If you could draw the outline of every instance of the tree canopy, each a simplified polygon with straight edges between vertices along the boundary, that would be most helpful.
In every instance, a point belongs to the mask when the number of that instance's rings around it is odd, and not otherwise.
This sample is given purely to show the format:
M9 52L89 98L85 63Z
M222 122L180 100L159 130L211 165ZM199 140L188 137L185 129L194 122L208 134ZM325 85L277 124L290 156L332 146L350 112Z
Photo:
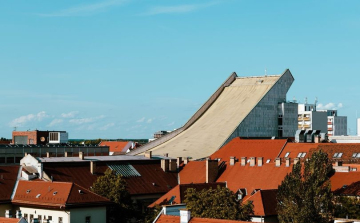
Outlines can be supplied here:
M320 223L327 223L332 219L334 210L333 197L331 190L331 186L329 178L333 172L332 164L326 153L321 151L321 150L313 153L310 159L305 161L303 166L300 162L293 166L292 172L287 175L279 187L277 197L277 207L278 217L280 222L309 223L315 222Z
M127 190L127 185L125 179L121 175L117 175L116 172L109 169L108 168L103 176L99 176L95 182L94 182L92 187L92 191L99 195L103 196L107 198L111 201L115 203L114 205L108 208L108 215L107 213L108 222L126 222L131 216L133 210L130 195Z
M187 208L191 209L191 213L193 217L212 218L220 219L239 220L250 220L250 214L253 214L253 206L251 202L247 202L246 204L241 204L237 199L235 194L227 188L218 186L216 189L209 188L208 190L204 189L200 191L197 191L193 188L189 188L186 190L185 201Z

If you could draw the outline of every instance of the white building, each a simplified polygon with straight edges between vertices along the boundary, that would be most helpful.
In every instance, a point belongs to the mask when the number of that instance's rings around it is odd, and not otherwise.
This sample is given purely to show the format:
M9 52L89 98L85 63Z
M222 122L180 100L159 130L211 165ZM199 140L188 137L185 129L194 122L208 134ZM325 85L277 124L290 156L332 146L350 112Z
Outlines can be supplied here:
M337 110L327 110L323 111L326 112L328 116L327 126L328 128L328 136L338 136L347 135L347 116L338 116L337 114Z
M316 111L316 104L298 104L298 129L301 130L319 130L323 133L327 133L328 132L327 123L327 113L325 112Z
M360 136L360 118L358 118L357 121L357 135Z

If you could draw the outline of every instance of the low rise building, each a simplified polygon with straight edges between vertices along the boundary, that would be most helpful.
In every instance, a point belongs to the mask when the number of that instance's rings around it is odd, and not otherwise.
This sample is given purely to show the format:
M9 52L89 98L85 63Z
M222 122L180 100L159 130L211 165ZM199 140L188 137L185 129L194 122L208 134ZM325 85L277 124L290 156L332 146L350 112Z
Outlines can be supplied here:
M40 145L53 144L68 143L68 133L65 131L44 131L34 130L32 131L13 131L12 134L12 144L27 145Z

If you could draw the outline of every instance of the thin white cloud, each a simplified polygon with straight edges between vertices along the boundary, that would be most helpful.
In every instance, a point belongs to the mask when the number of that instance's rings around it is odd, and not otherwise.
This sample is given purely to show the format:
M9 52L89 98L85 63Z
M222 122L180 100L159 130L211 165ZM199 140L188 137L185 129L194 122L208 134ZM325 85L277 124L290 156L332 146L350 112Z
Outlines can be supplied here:
M177 14L186 13L198 10L204 8L212 6L218 4L218 2L208 2L210 3L200 4L191 4L172 6L158 6L150 8L149 10L139 15L147 16L163 14Z
M145 121L145 117L143 117L138 120L136 122L140 123Z
M176 123L174 122L170 122L172 123L167 124L167 126L172 126Z
M9 123L9 126L12 127L19 127L24 126L27 122L34 121L41 121L48 116L45 111L42 111L36 114L30 114L16 118Z
M52 122L48 124L48 127L51 127L59 124L63 122L63 120L61 119L55 119L51 121Z
M342 103L338 103L337 105L334 103L330 102L330 103L323 105L325 104L320 103L317 105L317 109L320 110L337 110L343 107L343 104Z
M62 113L61 116L63 118L73 118L80 112L76 111L72 111L68 113Z
M95 14L106 11L107 10L112 7L117 6L124 4L127 0L107 0L109 1L104 1L96 3L83 5L72 7L52 13L38 14L39 16L48 17L60 17L79 16L87 16Z
M69 122L70 123L78 125L86 124L87 123L91 123L104 118L106 116L102 115L101 116L95 117L86 118L70 119Z
M153 120L155 120L151 118L147 120L147 123L152 123Z
M110 123L106 125L99 128L99 130L104 130L102 131L107 130L111 127L115 125L114 123Z

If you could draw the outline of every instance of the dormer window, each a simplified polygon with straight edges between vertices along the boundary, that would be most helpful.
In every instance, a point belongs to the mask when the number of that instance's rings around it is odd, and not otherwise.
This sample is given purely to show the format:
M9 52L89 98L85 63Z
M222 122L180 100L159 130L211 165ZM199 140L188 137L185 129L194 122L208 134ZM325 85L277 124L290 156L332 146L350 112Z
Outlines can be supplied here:
M335 153L333 157L334 158L341 158L343 154L344 153Z
M300 158L304 158L306 155L306 153L304 153L300 152L297 157Z
M356 158L356 157L358 153L353 153L352 158Z

